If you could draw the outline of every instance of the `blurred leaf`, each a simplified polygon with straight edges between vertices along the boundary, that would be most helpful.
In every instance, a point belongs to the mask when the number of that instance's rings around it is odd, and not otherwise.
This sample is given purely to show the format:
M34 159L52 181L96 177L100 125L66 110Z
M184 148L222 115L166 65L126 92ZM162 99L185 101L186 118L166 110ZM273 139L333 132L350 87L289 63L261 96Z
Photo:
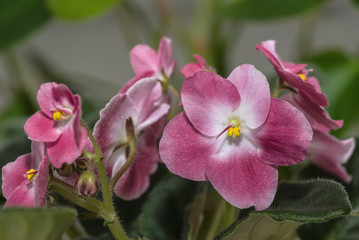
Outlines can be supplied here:
M158 184L154 188L148 195L148 200L143 206L142 214L139 219L139 225L136 233L149 239L164 240L177 240L181 238L185 224L184 220L185 214L185 207L189 204L197 190L197 184L193 182L171 174L166 177Z
M47 4L50 9L56 16L69 20L77 20L82 19L93 16L105 11L116 4L121 0L47 0Z
M359 7L359 0L353 0L354 4L356 4L357 7Z
M289 238L289 234L295 230L302 223L293 221L286 220L282 221L276 221L269 217L265 215L261 215L260 213L251 213L248 218L241 222L236 225L232 231L216 239L231 240L239 240L237 239L245 240L249 240L253 239L258 240L279 239L283 240L296 239L294 238Z
M45 5L43 0L2 0L0 3L0 50L2 50L10 46L10 45L23 38L38 28L50 19L50 15Z
M189 226L189 230L187 234L187 240L193 240L197 239L197 238L201 224L203 220L203 212L205 207L206 201L207 191L208 185L204 185L202 190L200 194L197 195L192 203L187 207L187 211L189 212L188 221Z
M325 0L304 0L300 1L294 0L270 0L272 1L264 0L232 0L224 3L221 9L221 14L226 17L239 19L262 20L272 19L281 17L285 17L304 12L319 6L327 1Z
M69 208L10 208L0 211L0 239L23 240L23 239L30 240L58 240L66 230L72 223L76 216L76 211Z
M314 66L315 72L313 73L319 72L323 75L319 78L320 84L321 82L323 92L327 95L329 102L329 106L327 109L333 119L344 119L344 127L332 133L337 136L342 136L357 123L358 125L359 115L359 109L357 105L359 101L359 95L357 92L359 88L359 59L350 56L338 50L329 50L305 59L320 68L318 69Z

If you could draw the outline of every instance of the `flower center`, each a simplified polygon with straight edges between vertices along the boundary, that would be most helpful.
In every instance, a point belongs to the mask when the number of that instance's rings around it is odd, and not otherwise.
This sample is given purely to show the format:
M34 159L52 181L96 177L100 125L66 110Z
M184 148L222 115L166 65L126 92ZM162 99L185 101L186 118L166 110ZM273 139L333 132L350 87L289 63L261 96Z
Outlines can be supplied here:
M31 183L36 175L37 175L38 171L37 171L33 169L29 169L31 170L27 171L25 175L27 179L28 179Z
M306 76L304 74L300 73L297 75L304 81L306 81Z
M54 121L58 121L62 118L63 114L61 111L57 111L53 113L53 119Z
M239 121L236 119L232 119L234 120L231 120L229 125L230 127L228 129L228 137L232 138L234 134L235 137L239 137L240 135L240 130L241 130Z

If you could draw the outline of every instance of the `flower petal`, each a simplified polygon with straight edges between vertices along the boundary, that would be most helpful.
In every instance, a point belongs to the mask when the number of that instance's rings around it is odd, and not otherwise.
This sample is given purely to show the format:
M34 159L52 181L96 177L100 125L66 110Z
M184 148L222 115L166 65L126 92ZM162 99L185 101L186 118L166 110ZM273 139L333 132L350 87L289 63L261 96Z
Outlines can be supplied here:
M159 70L157 66L157 55L156 51L146 45L140 44L141 45L137 45L131 50L130 55L130 59L132 67L136 75L141 75L147 72L154 72L154 76Z
M5 165L2 169L2 190L3 196L8 200L10 196L15 190L22 182L28 182L27 178L25 176L26 172L30 170L31 168L32 154L30 153L18 157L14 162L10 162Z
M240 106L239 113L246 121L246 125L250 128L256 128L263 124L266 119L267 118L270 106L270 92L269 85L265 76L252 65L248 64L245 64L238 67L232 71L228 78L237 88L241 98L241 102Z
M172 40L166 37L163 37L160 42L158 51L157 68L158 69L161 71L162 68L163 70L165 75L167 76L171 76L173 72L175 66L175 62L172 59Z
M199 71L194 76L187 78L182 87L181 94L181 98L186 115L196 129L207 136L214 136L219 134L223 129L227 127L230 116L229 115L236 109L237 109L240 103L240 97L236 88L232 83L211 72Z
M53 88L57 86L59 84L52 82L48 83L45 83L41 85L37 93L37 101L41 109L44 113L47 116L52 119L52 112L50 111L54 111L53 98Z
M205 170L205 165L208 158L213 150L213 140L203 135L194 128L183 111L174 117L165 127L159 146L161 160L162 160L170 171L184 178L196 181L206 181Z
M254 206L256 210L262 210L268 207L273 202L277 187L278 175L276 167L265 164L259 158L256 151L252 152L252 147L243 144L246 142L241 142L240 147L234 148L232 154L217 155L213 155L209 158L206 167L206 175L214 187L224 199L234 206L242 209Z
M253 141L257 142L261 149L260 158L264 163L276 165L283 165L285 166L299 163L306 158L308 151L309 144L312 139L312 129L309 123L303 114L297 109L288 103L280 99L272 98L270 111L267 119L260 129L257 130L253 137Z
M129 88L131 88L134 84L142 79L150 77L153 77L154 76L152 71L148 71L150 72L146 72L140 75L138 75L133 78L126 83L119 92L121 94L123 94L127 92Z
M346 169L340 164L346 163L349 158L353 152L355 146L355 142L353 138L343 140L339 140L332 136L327 133L316 130L314 129L313 140L310 146L310 154L308 160L319 167L335 175L343 180L343 181L348 182L351 180L351 176L347 173Z
M44 112L40 111L38 111L29 118L26 122L24 128L26 133L29 137L30 139L45 142L53 142L57 140L58 140L61 135L61 131L60 129L55 127L56 123L53 119L46 116Z
M48 184L49 166L49 162L47 157L43 155L43 158L38 168L37 167L38 173L33 182L34 183L34 187L35 197L34 202L36 206L46 206L47 202L47 188Z
M35 199L35 194L34 187L31 185L34 183L30 183L26 181L24 181L15 189L11 195L7 200L4 206L4 208L11 207L33 207L35 206L34 197Z

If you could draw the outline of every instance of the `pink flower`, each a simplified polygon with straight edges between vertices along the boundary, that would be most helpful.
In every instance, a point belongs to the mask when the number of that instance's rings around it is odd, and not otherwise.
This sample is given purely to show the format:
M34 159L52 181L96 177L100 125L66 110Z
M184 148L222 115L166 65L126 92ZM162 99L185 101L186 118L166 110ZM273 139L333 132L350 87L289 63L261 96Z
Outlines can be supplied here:
M127 82L121 90L120 93L124 93L135 83L140 80L144 78L150 77L154 77L162 82L167 83L172 75L176 64L172 58L172 43L171 39L165 37L160 40L159 48L158 53L154 50L148 46L141 44L134 47L130 52L131 64L136 75L136 77Z
M56 168L60 168L63 163L71 164L76 158L80 156L83 149L87 141L87 137L86 130L80 126L81 114L82 114L81 105L81 98L77 95L73 95L69 89L64 84L50 83L45 83L41 85L37 95L37 100L40 106L41 110L37 112L31 117L27 121L25 124L25 131L30 139L40 141L46 143L47 151L51 162Z
M197 62L198 63L189 63L182 67L181 72L182 75L186 78L194 75L196 72L201 71L206 71L215 72L215 69L208 65L204 58L200 56L195 54L194 57L196 58Z
M267 208L273 200L277 187L278 174L276 165L291 165L301 162L307 155L308 145L312 138L312 130L304 115L298 110L282 100L271 98L268 83L264 75L251 65L246 64L238 67L231 73L227 80L211 72L199 71L194 76L186 79L182 87L182 99L184 111L173 118L165 128L160 144L160 156L170 171L182 177L197 181L209 180L217 191L231 204L240 208L247 208L254 205L258 211Z
M329 172L347 182L351 180L350 176L342 165L347 162L353 151L354 150L355 142L353 138L343 140L339 140L329 134L329 130L340 128L343 124L343 120L332 120L326 111L321 107L316 105L307 99L305 95L299 95L290 93L280 97L284 100L303 112L307 118L313 129L313 139L310 145L308 160L315 165Z
M2 191L4 196L7 200L4 207L20 206L29 207L46 206L47 202L47 195L46 197L47 190L49 166L48 160L45 154L44 144L40 142L32 141L32 153L26 154L19 157L13 162L6 164L2 169Z
M158 161L157 144L155 134L150 126L158 122L161 118L167 114L170 106L166 103L162 101L162 90L161 85L155 77L140 80L129 88L125 94L119 94L112 98L111 100L100 113L100 119L96 124L94 130L94 135L99 144L104 155L108 175L112 178L121 168L127 159L126 155L127 139L125 125L126 119L131 117L133 121L135 133L139 137L137 141L137 153L133 164L120 179L116 185L114 190L117 195L124 199L133 199L139 197L147 188L149 184L149 176L156 170Z
M280 58L276 51L275 46L276 41L272 40L268 40L261 43L256 46L256 49L262 52L267 58L271 62L280 78L296 90L299 94L306 95L308 99L317 105L322 106L328 106L328 102L327 98L324 93L322 93L320 89L319 84L315 78L308 78L308 74L309 70L305 70L306 64L297 64L289 62L283 62Z

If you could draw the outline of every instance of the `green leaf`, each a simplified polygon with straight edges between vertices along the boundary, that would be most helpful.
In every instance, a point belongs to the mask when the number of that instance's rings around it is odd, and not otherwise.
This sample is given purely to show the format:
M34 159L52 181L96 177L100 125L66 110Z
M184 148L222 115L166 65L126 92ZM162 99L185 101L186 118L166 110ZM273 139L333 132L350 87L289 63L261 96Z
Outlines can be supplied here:
M69 20L78 20L90 17L101 13L107 10L113 6L121 0L47 0L48 8L57 16Z
M300 1L294 0L270 0L272 1L264 0L232 0L222 5L224 6L221 9L221 14L226 17L234 18L239 19L262 20L272 19L281 17L285 17L304 12L320 6L327 1L325 0L304 0Z
M45 5L43 0L2 0L0 3L0 51L8 47L12 44L18 41L34 31L45 23L50 19L50 15Z
M287 239L289 240L290 233L295 231L294 230L302 224L299 222L291 221L287 220L283 221L276 221L269 217L265 215L258 213L251 213L248 218L241 222L236 225L234 229L230 232L216 239L231 240L239 240L237 239L245 240L249 240L253 239L257 240L280 239L284 240Z
M319 80L321 84L323 92L327 95L329 102L329 106L327 109L333 119L344 119L344 127L332 133L337 136L342 136L355 126L357 126L359 119L359 109L357 105L359 101L359 96L357 93L357 89L359 89L359 59L346 54L338 50L328 50L305 59L307 61L315 65L314 67L315 71L314 74L319 74Z
M184 226L186 226L184 221L185 213L185 208L191 201L196 191L197 193L197 184L193 182L171 174L166 177L149 193L147 202L143 206L143 210L140 216L138 229L136 232L140 235L149 239L164 240L177 240L181 238Z
M0 211L0 239L23 240L23 239L30 240L58 240L70 225L71 225L77 214L75 210L68 208L8 208Z

